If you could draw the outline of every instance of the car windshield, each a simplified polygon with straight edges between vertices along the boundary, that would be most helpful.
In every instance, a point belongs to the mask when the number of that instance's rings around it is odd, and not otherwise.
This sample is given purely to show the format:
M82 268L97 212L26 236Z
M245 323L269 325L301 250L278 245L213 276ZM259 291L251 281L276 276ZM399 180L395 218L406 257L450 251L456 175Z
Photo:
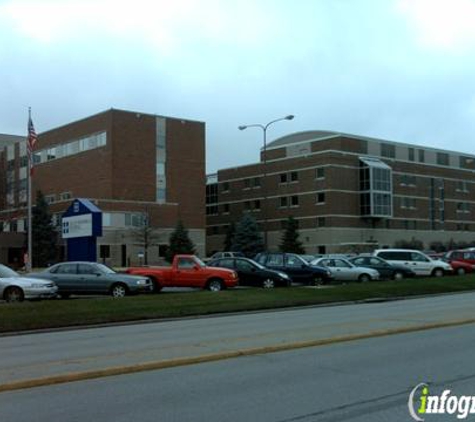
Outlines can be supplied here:
M261 264L257 262L253 261L252 260L252 265L262 270L262 269L266 269L266 267L265 267Z
M3 265L0 265L0 278L19 277L19 274L14 271L11 269Z
M194 259L197 264L201 267L206 267L206 264L199 258L195 256Z
M117 272L115 271L109 267L103 264L96 264L96 268L100 271L105 274L114 274Z

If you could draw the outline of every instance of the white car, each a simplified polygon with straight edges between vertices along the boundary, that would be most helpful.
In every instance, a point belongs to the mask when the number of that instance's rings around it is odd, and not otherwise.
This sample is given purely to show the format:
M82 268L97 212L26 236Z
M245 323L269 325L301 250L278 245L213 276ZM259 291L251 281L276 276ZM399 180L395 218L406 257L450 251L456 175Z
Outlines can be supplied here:
M374 251L373 255L384 259L391 264L395 264L404 265L414 271L417 276L431 276L440 277L446 274L451 274L453 271L452 267L447 262L436 259L432 259L420 251L407 249L382 249Z
M52 281L31 278L23 277L14 271L0 263L0 298L8 302L20 302L26 299L34 299L51 298L56 297L58 288Z
M379 271L369 268L356 266L344 258L319 258L312 261L310 265L316 265L329 268L335 280L346 281L353 281L366 282L379 280L380 276Z

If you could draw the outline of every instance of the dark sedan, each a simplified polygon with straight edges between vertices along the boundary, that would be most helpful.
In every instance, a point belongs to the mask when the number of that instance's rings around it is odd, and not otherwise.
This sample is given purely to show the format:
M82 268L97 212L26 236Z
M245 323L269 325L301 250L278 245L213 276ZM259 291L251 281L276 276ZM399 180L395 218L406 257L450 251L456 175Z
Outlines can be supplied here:
M350 262L357 266L371 268L377 270L380 274L381 279L389 279L400 280L404 278L410 278L415 277L416 274L410 269L402 265L397 265L391 264L381 258L372 256L360 256L349 259Z
M108 294L116 298L124 297L129 294L133 294L143 292L150 292L153 288L151 281L147 277L130 275L118 273L103 264L92 262L66 262L56 264L41 272L28 274L28 278L35 278L51 280L58 286L58 293L62 298L66 298L73 294Z
M271 288L279 286L287 287L291 285L291 280L289 276L282 272L270 270L258 263L250 259L244 258L223 258L210 261L207 265L213 267L218 267L231 269L237 272L240 285L255 286L266 288Z

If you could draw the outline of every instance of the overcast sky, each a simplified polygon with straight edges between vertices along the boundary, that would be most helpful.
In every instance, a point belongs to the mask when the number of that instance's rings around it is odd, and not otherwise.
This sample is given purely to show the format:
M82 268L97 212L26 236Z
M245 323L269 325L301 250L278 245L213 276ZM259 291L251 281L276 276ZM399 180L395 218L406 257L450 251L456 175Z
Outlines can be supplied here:
M475 129L475 0L84 0L0 0L0 133L25 135L28 105L32 107L34 124L39 133L110 108L116 108L204 121L207 128L207 171L257 162L262 144L262 131L255 128L240 132L237 128L241 124L264 123L289 114L297 116L293 121L278 122L268 129L268 141L290 133L307 130L330 130L474 153Z

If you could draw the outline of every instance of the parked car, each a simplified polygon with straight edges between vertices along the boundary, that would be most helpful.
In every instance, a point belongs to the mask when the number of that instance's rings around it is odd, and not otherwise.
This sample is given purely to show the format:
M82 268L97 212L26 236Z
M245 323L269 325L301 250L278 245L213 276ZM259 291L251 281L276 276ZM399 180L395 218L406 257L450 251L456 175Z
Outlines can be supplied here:
M446 274L452 273L452 268L448 263L441 260L432 259L423 253L417 250L403 249L382 249L374 251L373 255L382 258L392 264L404 265L414 271L419 276L431 276L440 277Z
M468 250L456 250L450 251L444 254L443 257L450 261L455 261L464 262L471 265L475 270L475 251L466 249Z
M464 275L468 273L472 273L474 270L474 266L471 264L464 261L461 261L443 257L445 258L440 258L445 262L449 263L453 270L453 272L457 275Z
M255 261L270 269L285 273L291 278L293 282L299 282L309 284L329 283L333 278L331 271L323 267L310 264L298 255L289 253L279 253L261 253L255 256Z
M407 267L403 265L391 264L383 259L378 257L372 256L359 256L348 259L351 263L359 267L364 267L371 268L377 271L382 279L390 279L399 280L405 278L411 278L416 275L414 271Z
M0 264L0 297L7 302L20 302L26 299L39 299L56 297L58 288L54 283L48 280L43 280L35 278L25 277L21 276L10 268Z
M285 273L278 271L271 270L256 262L250 259L237 257L235 258L226 258L216 259L209 262L207 266L227 268L236 271L238 275L240 285L255 286L266 288L273 288L278 286L287 287L291 285L291 278Z
M73 294L109 294L117 299L126 295L152 291L153 287L151 281L147 278L143 276L134 276L118 273L105 265L98 263L77 261L79 262L66 262L56 264L40 272L27 275L31 277L52 280L58 287L58 293L62 298L66 298Z
M313 261L312 260L312 265L317 265L329 268L332 273L335 280L344 281L357 281L362 282L375 281L379 280L380 276L379 272L371 268L356 266L344 258L319 258Z
M216 252L210 257L210 261L211 260L222 258L242 257L244 257L244 254L241 252Z
M155 291L158 292L164 287L191 287L206 288L211 291L219 291L225 288L235 287L238 283L238 276L235 271L223 268L216 268L208 266L197 257L193 255L175 255L171 267L136 267L128 268L125 272L129 274L141 275L149 278L153 282Z

